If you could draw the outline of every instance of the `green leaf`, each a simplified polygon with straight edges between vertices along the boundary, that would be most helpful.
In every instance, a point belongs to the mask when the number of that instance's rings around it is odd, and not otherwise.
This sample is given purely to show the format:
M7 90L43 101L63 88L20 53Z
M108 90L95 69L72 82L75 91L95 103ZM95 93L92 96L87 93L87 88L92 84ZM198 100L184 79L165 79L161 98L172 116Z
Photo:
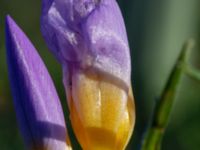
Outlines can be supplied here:
M162 139L163 136L167 126L175 99L178 88L179 87L181 78L183 73L187 70L187 72L197 77L200 79L200 73L195 71L190 68L186 69L188 67L185 67L187 63L186 63L190 54L190 52L194 45L194 41L190 38L183 46L180 54L171 72L164 89L159 99L156 104L152 117L150 121L150 126L149 126L142 142L141 150L160 150Z

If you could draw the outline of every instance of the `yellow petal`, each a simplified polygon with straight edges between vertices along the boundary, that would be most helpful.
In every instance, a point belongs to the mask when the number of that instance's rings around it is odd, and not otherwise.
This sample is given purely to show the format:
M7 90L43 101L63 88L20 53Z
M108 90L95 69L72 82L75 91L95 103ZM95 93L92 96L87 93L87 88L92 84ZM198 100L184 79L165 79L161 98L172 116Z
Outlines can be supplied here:
M134 107L133 96L131 96L131 88L130 91L130 95L127 94L125 90L118 86L105 80L102 76L98 75L96 72L88 71L77 70L73 72L72 81L72 86L71 97L67 99L70 99L70 114L73 128L76 135L81 145L84 150L123 150L127 144L132 132L135 121L135 112Z

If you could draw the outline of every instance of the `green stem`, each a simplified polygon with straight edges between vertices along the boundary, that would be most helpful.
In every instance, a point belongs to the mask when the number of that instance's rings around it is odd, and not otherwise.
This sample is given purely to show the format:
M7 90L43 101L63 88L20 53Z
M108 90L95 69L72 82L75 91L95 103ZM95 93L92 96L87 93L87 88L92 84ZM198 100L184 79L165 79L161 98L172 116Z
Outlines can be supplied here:
M188 76L197 81L200 82L200 71L193 67L186 64L184 67L184 71Z
M148 128L143 140L141 148L141 150L160 150L162 139L167 126L170 115L175 98L181 77L183 73L183 69L182 64L184 64L187 60L188 55L190 50L193 46L194 45L192 40L188 40L184 45L181 51L181 53L170 75L166 85L162 94L159 100L156 104L155 109L153 113L149 128Z

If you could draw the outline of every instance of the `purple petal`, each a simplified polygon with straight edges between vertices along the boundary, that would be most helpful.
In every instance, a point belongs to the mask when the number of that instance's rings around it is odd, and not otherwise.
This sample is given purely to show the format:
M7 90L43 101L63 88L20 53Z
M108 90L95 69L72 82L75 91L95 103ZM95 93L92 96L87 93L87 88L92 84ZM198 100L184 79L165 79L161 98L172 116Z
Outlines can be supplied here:
M28 148L42 149L44 148L48 150L63 150L67 148L66 140L67 138L67 132L62 109L57 93L51 78L42 60L38 54L36 50L29 40L20 28L16 24L11 17L7 16L6 21L6 35L7 57L9 75L16 113L17 117L24 140Z
M44 37L48 45L51 50L56 56L60 62L65 65L69 62L72 63L78 63L80 67L85 68L93 68L114 80L123 85L128 89L130 81L131 64L130 59L130 55L128 43L127 36L124 23L120 10L115 0L53 0L48 10L43 12L41 19L41 29Z

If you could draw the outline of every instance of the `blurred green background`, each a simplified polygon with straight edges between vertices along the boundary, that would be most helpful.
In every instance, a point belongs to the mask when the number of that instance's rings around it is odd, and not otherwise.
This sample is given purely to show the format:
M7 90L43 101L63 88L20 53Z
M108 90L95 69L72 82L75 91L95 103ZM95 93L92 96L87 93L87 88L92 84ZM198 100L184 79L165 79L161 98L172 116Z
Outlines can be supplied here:
M190 63L200 70L200 53L199 49L200 39L200 0L118 0L120 6L125 20L132 57L132 82L134 90L137 114L137 118L136 127L127 150L137 149L139 145L150 116L154 105L162 90L184 42L191 37L196 39L196 46L190 58ZM10 14L16 21L29 37L41 55L51 74L62 102L66 118L69 128L70 126L68 119L68 112L66 104L64 89L62 83L62 75L60 66L49 52L41 35L40 30L40 18L41 0L0 0L0 150L16 150L24 149L17 125L10 90L7 72L7 68L5 56L4 21L6 14ZM162 150L200 150L200 84L185 75L182 79L173 110L170 122L163 140ZM79 150L79 146L75 146L74 150ZM74 136L71 129L70 130L70 136ZM73 137L73 145L77 145Z

